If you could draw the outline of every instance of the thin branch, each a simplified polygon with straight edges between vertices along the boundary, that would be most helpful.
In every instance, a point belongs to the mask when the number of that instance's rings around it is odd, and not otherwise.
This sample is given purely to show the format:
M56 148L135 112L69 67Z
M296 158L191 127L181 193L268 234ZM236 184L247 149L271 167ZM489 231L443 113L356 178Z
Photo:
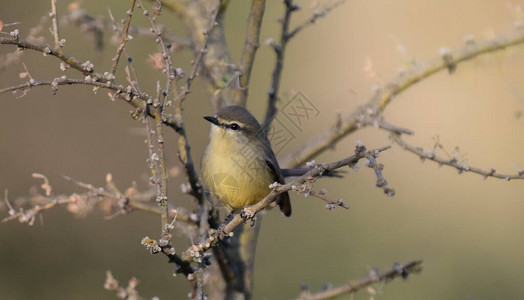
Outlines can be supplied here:
M183 114L183 102L191 87L192 82L196 75L201 61L207 51L207 45L211 32L216 25L216 18L221 8L217 7L213 10L209 26L207 29L202 48L199 52L193 63L192 69L187 81L180 94L175 94L175 111L173 119L166 118L164 123L176 124L176 131L178 135L178 156L180 161L183 165L191 188L190 194L196 198L199 204L199 211L202 211L205 199L202 186L191 155L191 148L187 136L184 123Z
M382 282L385 283L391 282L394 278L400 278L407 279L410 274L422 272L422 260L415 260L403 265L396 263L393 268L386 272L381 274L375 269L370 270L367 276L359 280L345 284L344 285L316 293L311 294L307 291L300 296L297 300L314 300L331 299L343 295L353 294L373 284Z
M33 226L36 215L43 211L48 210L55 207L60 205L69 204L77 201L75 195L68 196L64 195L60 195L53 197L46 197L46 203L37 205L29 209L24 209L20 208L18 212L13 209L8 201L7 198L5 200L9 207L11 207L9 210L9 216L2 219L2 223L5 223L15 219L17 219L22 223L27 223Z
M116 75L115 74L121 54L123 49L124 49L125 45L128 40L128 33L136 2L136 0L131 0L130 3L130 7L126 13L127 15L126 21L125 21L123 29L121 33L121 42L118 48L117 47L117 52L114 58L112 59L113 63L110 74L111 73L112 75Z
M324 17L330 12L339 6L343 4L347 0L338 0L340 1L335 1L331 3L328 3L325 7L320 10L316 11L310 18L299 25L288 34L288 39L292 38L302 30L309 26L315 24L317 20Z
M43 31L46 25L49 18L49 15L45 15L40 18L38 23L30 29L28 36L25 38L29 41L33 41L37 40L37 36ZM14 63L19 61L22 55L23 51L13 51L0 58L0 73L4 70L10 65ZM4 23L4 27L6 26Z
M149 20L151 27L152 32L156 35L156 42L160 45L162 50L161 54L165 64L165 68L163 71L166 77L165 87L161 94L162 94L161 111L161 116L163 113L162 108L166 106L166 100L171 91L171 85L175 79L177 74L175 72L174 65L168 46L163 39L161 32L156 24L156 14L152 18L149 11L145 9L145 8L140 0L138 0L139 7L142 9L144 16Z
M201 253L206 251L210 248L215 246L220 240L230 236L235 228L244 223L255 218L257 213L270 205L276 198L280 194L296 188L296 187L314 179L320 176L325 172L334 170L346 166L350 166L355 164L361 159L369 155L375 156L379 153L390 148L390 146L386 146L381 148L369 151L362 147L357 147L356 154L343 160L327 164L317 165L304 175L284 185L272 184L270 187L274 189L264 198L254 205L244 207L241 212L234 215L231 221L226 224L222 225L218 231L215 230L211 232L207 240L191 247L181 254L181 258L185 261L189 262L200 259Z
M507 180L507 181L519 179L524 180L524 171L519 169L516 174L511 175L498 173L494 167L489 170L483 170L479 168L471 166L463 162L460 162L456 157L452 157L449 159L447 159L437 156L434 150L429 151L425 151L420 147L416 147L411 145L406 142L397 134L391 134L390 136L394 142L400 145L403 149L408 151L419 156L423 160L427 159L435 162L439 164L439 166L446 165L455 168L459 173L468 172L475 173L483 176L484 180L490 177Z
M245 40L242 54L239 65L240 74L239 79L239 88L235 94L235 104L238 105L245 106L247 99L251 73L254 63L257 50L260 46L259 39L266 2L265 0L252 0L251 8L248 17L248 21Z
M111 90L116 93L112 96L123 99L129 102L134 106L138 108L144 108L144 102L152 101L152 97L146 93L137 93L135 90L117 83L106 83L95 81L88 79L70 79L64 76L51 80L41 81L31 80L25 83L1 89L0 90L0 94L22 90L26 90L38 86L54 86L52 87L63 85L83 85L92 86L96 88L103 88ZM143 100L143 102L137 101L137 99Z
M131 300L140 299L145 299L140 296L136 288L139 282L135 277L131 278L128 282L128 287L120 286L118 281L112 275L111 271L106 271L106 279L104 284L104 288L109 291L116 291L116 297L122 299L127 299Z
M56 0L51 0L51 9L52 7L51 17L53 28L53 33L55 45L56 50L61 48L59 36L59 31L57 17L57 13Z
M146 123L148 152L149 152L148 162L152 175L151 182L156 188L156 201L160 209L161 223L161 229L162 237L169 241L171 235L169 235L169 225L167 186L167 172L165 160L165 155L163 131L161 119L160 103L158 101L158 97L160 92L159 83L157 83L157 97L152 105L147 107L153 111L154 119L154 129L151 128L149 119L144 117L144 122Z
M328 193L323 190L322 190L318 192L313 191L309 191L308 195L322 200L326 202L326 208L330 210L334 210L335 206L339 206L343 208L347 209L351 208L348 205L343 202L343 199L333 200L329 198L328 198L327 194Z
M276 63L272 75L272 81L268 93L268 100L264 123L263 124L269 128L270 125L277 112L276 102L280 85L281 74L283 69L284 57L285 51L289 37L289 25L292 13L300 9L300 7L291 0L284 0L285 8L285 13L282 22L282 26L279 44L273 43L272 46L276 55Z
M290 32L289 27L291 16L293 12L297 11L301 8L291 0L284 0L285 8L285 14L282 23L282 27L279 45L273 42L271 45L276 53L276 63L272 75L272 81L268 93L268 100L265 118L264 122L265 126L269 126L277 112L276 101L277 103L279 88L280 88L281 74L283 70L284 56L286 47L289 40L308 26L314 24L316 20L322 17L346 1L344 0L334 2L328 5L322 10L317 12L310 18L298 26Z
M89 61L83 62L83 63L73 57L71 57L62 52L61 48L53 48L49 46L44 45L35 43L25 40L19 40L18 35L11 37L0 37L0 45L10 44L11 45L16 45L20 49L28 49L38 51L45 55L49 55L54 56L61 60L73 68L79 71L83 74L87 76L89 75L93 76L97 79L102 79L105 77L103 75L95 72L93 65Z
M382 129L388 131L392 133L400 134L413 135L414 133L412 130L405 128L400 127L395 125L388 122L381 116L377 117L367 117L361 122L368 126L373 126L373 127Z
M204 38L203 43L201 49L197 52L197 56L195 58L192 62L192 68L190 73L186 81L186 83L183 87L177 101L183 102L190 91L191 86L194 79L197 76L200 65L204 56L208 51L207 47L211 31L217 26L216 20L219 10L218 8L214 10L211 16L210 21L208 28L204 33Z
M443 70L450 70L459 64L477 57L481 55L501 50L524 43L524 30L519 30L504 36L499 36L483 42L477 42L468 40L466 46L455 51L445 51L442 56L426 64L418 64L409 71L405 72L399 76L377 92L367 103L361 106L355 111L351 113L338 124L334 124L328 129L316 136L312 138L295 150L289 153L281 159L281 165L288 167L298 166L317 156L328 148L332 148L337 142L347 135L366 125L365 118L370 117L375 118L379 117L395 97L414 85L427 78Z
M83 9L79 7L78 9L69 12L61 17L61 21L68 25L71 24L80 28L83 32L93 34L99 37L95 40L98 45L104 43L102 39L104 32L116 31L120 33L124 30L124 26L116 24L100 17L95 18L87 15ZM173 45L171 49L181 49L192 45L191 41L185 38L180 37L176 35L162 26L159 26L159 30L161 31L163 39ZM129 30L129 34L135 36L156 37L156 34L152 32L149 27L142 27L130 25Z

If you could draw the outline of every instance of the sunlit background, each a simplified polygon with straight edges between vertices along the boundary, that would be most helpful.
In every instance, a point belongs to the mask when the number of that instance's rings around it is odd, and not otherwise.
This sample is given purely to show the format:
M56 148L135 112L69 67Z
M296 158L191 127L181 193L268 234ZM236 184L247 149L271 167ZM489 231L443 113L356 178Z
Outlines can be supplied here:
M293 216L288 219L273 210L265 215L257 251L255 299L284 299L298 296L300 283L307 283L313 292L328 284L338 285L364 277L372 266L384 270L414 259L424 259L423 273L357 293L353 299L521 299L524 295L524 217L524 181L507 181L468 174L425 161L395 145L378 158L385 166L384 175L397 194L390 199L374 186L374 173L363 166L357 173L350 170L344 179L321 179L315 184L319 189L325 187L332 198L343 198L352 208L329 211L320 200L292 194ZM280 96L280 108L299 91L319 110L319 115L306 121L300 129L291 129L295 138L277 154L281 157L333 124L338 112L347 115L370 98L374 87L390 82L413 62L422 63L438 57L441 47L462 48L467 34L480 41L516 30L515 23L524 21L520 8L524 1L472 0L349 1L295 37L287 49ZM122 190L134 181L145 190L148 174L142 122L131 119L128 104L110 101L103 89L95 95L89 87L61 87L54 97L47 87L33 89L23 98L8 94L0 95L0 191L8 190L10 199L28 195L30 187L42 183L30 175L35 172L47 175L57 195L83 191L62 178L63 174L102 187L108 171ZM151 256L140 244L142 236L159 236L160 218L140 211L107 221L99 210L79 220L62 208L46 211L33 227L14 221L0 224L0 299L116 299L113 293L103 289L105 271L110 269L123 286L133 276L139 279L138 292L145 298L184 299L190 289L184 277L172 277L173 268L162 255ZM524 167L524 115L524 45L484 56L459 65L453 76L444 71L419 83L396 98L385 111L385 117L396 125L412 129L416 135L405 140L429 150L437 137L450 155L458 148L461 159L473 166L513 174ZM279 20L284 12L282 1L268 1L257 59L252 78L248 107L261 121L264 113L275 53L263 41L279 37ZM199 158L207 141L209 125L201 116L211 114L207 94L197 80L185 105L186 126L196 162ZM65 51L81 60L90 59L98 70L109 69L116 47L106 35L104 53L97 55L93 43L76 28L62 26L60 35L67 40ZM22 37L50 11L49 1L0 1L0 18L5 24L17 21ZM352 155L357 139L370 148L390 145L387 133L371 127L349 136L316 159L317 163L337 160ZM127 45L139 71L141 87L152 94L161 75L147 63L148 56L157 50L152 39L136 37ZM228 40L234 61L240 56L249 1L232 0L226 18ZM56 59L26 50L23 60L32 77L40 81L62 75ZM83 1L89 15L108 17L108 8L117 20L124 17L128 1ZM18 62L0 74L0 89L26 81L18 76L25 68ZM192 206L190 198L178 189L185 178L181 175L170 182L170 201L178 206ZM303 10L294 15L292 26L310 17L316 1L299 1ZM171 167L179 166L174 132L168 131L168 162ZM174 15L166 10L160 20L181 36L186 34ZM187 70L191 56L186 51L175 57L175 64ZM189 242L177 237L175 247L181 252ZM67 12L68 1L59 1L59 13ZM138 13L134 24L146 26L146 20ZM1 55L15 49L10 46L1 46ZM43 35L52 40L46 23ZM76 71L66 71L69 77L79 77ZM0 217L8 216L4 207Z

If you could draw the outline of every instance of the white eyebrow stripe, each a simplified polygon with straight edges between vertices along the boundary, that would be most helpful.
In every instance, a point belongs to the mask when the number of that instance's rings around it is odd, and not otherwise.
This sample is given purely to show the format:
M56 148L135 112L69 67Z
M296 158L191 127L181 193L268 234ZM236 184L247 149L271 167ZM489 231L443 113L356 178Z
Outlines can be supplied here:
M245 127L245 123L244 123L237 121L228 120L224 120L220 118L218 118L219 123L222 124L227 125L225 124L230 125L233 123L234 123L238 124L240 127L244 128Z

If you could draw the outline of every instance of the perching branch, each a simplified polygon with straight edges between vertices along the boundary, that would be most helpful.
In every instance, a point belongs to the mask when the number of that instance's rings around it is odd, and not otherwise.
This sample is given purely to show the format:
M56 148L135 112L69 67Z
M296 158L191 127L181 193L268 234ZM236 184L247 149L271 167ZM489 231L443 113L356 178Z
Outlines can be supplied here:
M221 226L219 230L211 230L208 239L204 242L194 245L181 254L181 259L188 262L197 261L202 257L202 253L213 247L221 240L230 236L235 228L244 223L255 218L257 213L271 205L279 194L295 189L299 186L320 176L325 172L334 170L346 166L351 166L355 164L361 159L370 155L374 157L381 152L390 148L389 146L384 147L369 151L359 143L354 155L343 160L327 164L316 165L308 172L304 175L286 184L281 185L275 184L269 186L274 189L263 199L254 205L243 208L241 212L234 215L231 221Z

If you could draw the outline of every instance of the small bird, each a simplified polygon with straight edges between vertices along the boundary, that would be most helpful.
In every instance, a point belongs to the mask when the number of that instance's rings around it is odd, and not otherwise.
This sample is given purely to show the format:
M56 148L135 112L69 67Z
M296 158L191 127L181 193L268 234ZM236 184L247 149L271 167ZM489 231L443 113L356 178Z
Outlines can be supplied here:
M221 109L216 116L207 116L203 118L211 123L210 141L204 152L201 163L204 182L211 194L228 207L234 211L238 210L248 205L252 205L263 199L271 190L268 186L275 182L285 183L283 174L280 168L265 131L253 115L246 108L239 106L228 106ZM276 200L282 213L286 216L291 216L291 204L288 192L286 192L279 195Z

